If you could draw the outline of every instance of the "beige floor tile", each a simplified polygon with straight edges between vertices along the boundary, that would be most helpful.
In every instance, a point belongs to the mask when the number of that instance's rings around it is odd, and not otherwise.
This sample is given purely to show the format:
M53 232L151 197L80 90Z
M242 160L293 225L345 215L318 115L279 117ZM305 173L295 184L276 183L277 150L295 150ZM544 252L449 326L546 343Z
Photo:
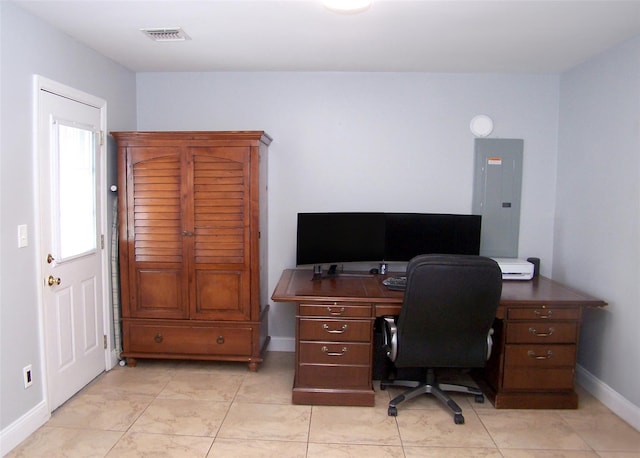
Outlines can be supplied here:
M268 404L244 403L237 402L232 405L216 437L230 439L266 440L306 442L308 438L309 425L311 414L311 407L307 406Z
M502 458L502 454L497 449L477 448L436 447L405 447L404 449L406 458L489 458Z
M503 449L502 454L504 458L599 458L599 456L596 452L592 451L566 450L527 450L507 449Z
M239 441L235 439L216 439L207 457L208 458L228 458L232 457L255 458L306 458L307 442L268 441L252 440L245 440Z
M225 401L229 402L233 400L243 380L244 375L233 373L210 372L204 371L181 371L172 378L158 396L159 398L172 399L184 399L218 401Z
M126 431L153 400L153 396L133 395L119 395L115 393L108 393L101 395L96 395L88 393L82 393L72 398L54 412L47 425L53 426L101 430Z
M131 427L131 431L152 433L214 437L219 429L230 406L229 402L221 402L194 400L162 399L155 399Z
M213 440L212 438L207 438L188 436L165 435L130 432L124 436L106 456L112 458L138 458L142 457L165 458L193 458L206 457Z
M246 375L237 393L235 400L239 402L258 403L285 404L291 404L294 374L294 370L270 371L261 371L257 373L251 373Z
M614 414L607 410L595 409L590 410L576 411L561 411L557 414L562 417L570 426L573 430L577 432L590 447L597 451L625 451L637 453L640 457L640 432L635 429Z
M314 406L312 410L309 441L316 443L328 443L382 445L401 445L400 438L395 418L387 416L386 408L329 406Z
M599 452L598 451L597 456L601 458L640 458L640 454L639 454L635 452Z
M408 446L454 447L496 449L496 445L472 408L464 412L465 424L459 425L454 423L453 416L449 411L442 409L427 409L425 410L406 410L398 413L397 420L403 445Z
M493 410L479 411L478 414L497 445L501 449L570 450L591 450L587 444L562 418L556 411L540 410L506 410Z
M5 457L7 458L30 457L83 457L88 458L103 457L118 441L124 433L117 431L80 430L69 428L60 428L45 426L38 430Z
M188 457L367 458L387 457L484 458L640 458L640 433L623 421L582 388L577 387L581 403L577 410L525 410L495 409L490 402L475 404L473 396L458 394L451 395L463 409L465 425L455 425L451 412L434 397L426 395L399 405L397 418L387 416L388 400L405 389L379 390L379 381L374 381L375 407L306 406L290 403L295 361L293 352L269 352L256 372L249 372L247 364L226 362L139 360L137 367L118 367L100 376L54 412L50 421L6 456L10 457L164 457Z
M267 352L264 358L264 362L258 367L258 373L262 373L279 372L283 370L294 370L295 358L295 353L291 352Z
M164 370L156 364L151 366L146 366L142 365L134 368L117 366L113 369L103 374L83 390L83 393L93 394L97 395L111 393L115 393L121 395L125 393L132 394L150 395L157 396L170 380L175 371L168 367Z
M364 457L371 458L404 458L403 450L401 446L379 446L351 444L325 444L309 443L308 450L306 457L309 458L360 458Z

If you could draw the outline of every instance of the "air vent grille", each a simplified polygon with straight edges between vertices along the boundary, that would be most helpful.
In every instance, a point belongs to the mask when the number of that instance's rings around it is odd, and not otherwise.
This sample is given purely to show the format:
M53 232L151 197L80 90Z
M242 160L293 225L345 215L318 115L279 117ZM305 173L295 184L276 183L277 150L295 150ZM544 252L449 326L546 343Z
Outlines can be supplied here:
M190 40L190 37L179 27L174 27L170 28L164 28L144 29L140 29L143 33L153 40L159 42L170 42L183 41Z

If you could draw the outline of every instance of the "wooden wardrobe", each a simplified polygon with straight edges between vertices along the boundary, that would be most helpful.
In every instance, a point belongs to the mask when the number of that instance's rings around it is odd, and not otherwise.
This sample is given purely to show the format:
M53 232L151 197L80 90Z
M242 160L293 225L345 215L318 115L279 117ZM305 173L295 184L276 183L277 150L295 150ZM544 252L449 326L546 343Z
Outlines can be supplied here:
M113 132L118 148L119 246L122 305L123 356L132 367L139 358L214 360L247 362L251 371L257 370L270 339L268 335L267 230L267 150L272 138L262 131L241 131L237 132Z

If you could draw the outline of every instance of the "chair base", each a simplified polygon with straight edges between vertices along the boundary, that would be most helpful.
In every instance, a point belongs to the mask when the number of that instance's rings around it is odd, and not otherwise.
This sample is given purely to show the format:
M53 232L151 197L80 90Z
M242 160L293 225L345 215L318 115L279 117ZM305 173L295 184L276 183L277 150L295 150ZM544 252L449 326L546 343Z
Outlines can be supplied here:
M464 417L462 414L462 410L457 403L448 396L444 391L474 394L476 402L480 403L484 402L484 396L482 392L479 388L473 386L442 383L438 383L433 369L428 369L426 379L426 381L422 382L406 380L385 380L380 382L380 388L384 390L388 387L399 386L412 388L389 401L388 412L388 416L397 416L397 405L403 402L407 401L423 394L432 394L452 411L455 424L464 424Z

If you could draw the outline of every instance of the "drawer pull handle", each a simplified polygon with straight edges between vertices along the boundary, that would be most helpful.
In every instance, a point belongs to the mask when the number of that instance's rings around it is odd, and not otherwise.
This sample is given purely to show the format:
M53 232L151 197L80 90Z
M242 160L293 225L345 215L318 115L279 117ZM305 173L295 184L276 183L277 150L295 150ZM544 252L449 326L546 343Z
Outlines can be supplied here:
M323 346L321 349L323 353L324 353L328 356L343 356L348 350L348 348L346 347L342 347L341 352L330 352L327 346Z
M218 336L216 341L218 345L219 344L224 344L225 340L223 336Z
M530 327L529 330L530 333L535 336L540 337L545 337L550 336L554 333L554 329L553 327L549 327L547 333L537 332L536 328Z
M544 316L540 310L534 310L534 314L539 318L548 319L546 318L551 318L552 314L552 310L547 310Z
M553 354L551 350L547 351L546 355L537 355L534 351L530 350L526 354L531 358L538 360L547 360L551 358Z
M159 333L155 335L154 340L157 343L161 343L163 342L163 338L162 334Z
M331 307L332 306L327 306L327 310L329 314L337 316L342 315L343 312L344 314L345 309L346 308L342 307L336 310Z
M325 323L322 326L322 328L326 330L328 333L333 334L339 334L343 333L347 330L348 326L346 323L342 325L341 329L332 329L334 330L329 329L329 325Z

